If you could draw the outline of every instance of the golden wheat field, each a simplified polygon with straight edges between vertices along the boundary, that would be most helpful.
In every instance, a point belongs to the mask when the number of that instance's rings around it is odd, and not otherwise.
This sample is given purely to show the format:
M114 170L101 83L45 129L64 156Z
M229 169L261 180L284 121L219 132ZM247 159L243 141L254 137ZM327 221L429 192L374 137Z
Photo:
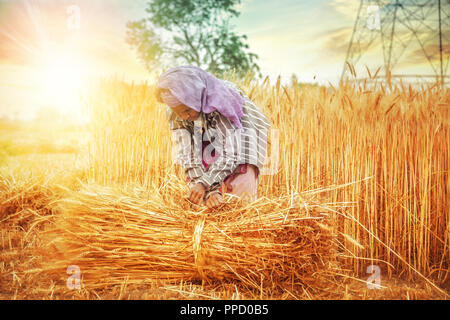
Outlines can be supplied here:
M86 106L91 122L76 128L48 127L27 129L26 142L46 134L49 142L63 139L69 148L50 148L33 141L34 148L28 152L10 152L19 143L13 137L24 132L23 128L2 124L2 138L13 141L0 159L0 299L447 299L450 294L449 260L450 256L450 90L436 84L419 87L378 83L374 86L344 82L338 87L314 87L293 83L289 85L252 80L250 76L238 81L230 74L228 79L237 83L271 120L267 164L274 173L261 176L257 201L247 204L228 196L219 208L193 207L185 197L188 190L182 169L173 165L173 146L164 107L154 99L152 83L128 84L115 79L105 80L92 86Z

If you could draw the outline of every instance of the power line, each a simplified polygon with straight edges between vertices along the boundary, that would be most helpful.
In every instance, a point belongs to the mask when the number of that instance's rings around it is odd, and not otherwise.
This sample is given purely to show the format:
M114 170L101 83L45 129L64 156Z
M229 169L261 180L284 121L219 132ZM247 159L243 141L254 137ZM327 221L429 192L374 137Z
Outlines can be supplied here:
M341 76L341 81L345 78L351 78L350 64L356 69L362 69L360 61L363 57L371 55L382 56L383 62L377 67L383 67L381 74L376 78L396 78L401 79L403 74L405 79L415 77L421 81L425 78L437 78L442 86L450 81L446 75L450 58L450 0L361 0L347 52ZM417 74L417 70L408 75L405 65L417 65L422 63L430 67L434 75ZM396 71L402 66L402 72Z

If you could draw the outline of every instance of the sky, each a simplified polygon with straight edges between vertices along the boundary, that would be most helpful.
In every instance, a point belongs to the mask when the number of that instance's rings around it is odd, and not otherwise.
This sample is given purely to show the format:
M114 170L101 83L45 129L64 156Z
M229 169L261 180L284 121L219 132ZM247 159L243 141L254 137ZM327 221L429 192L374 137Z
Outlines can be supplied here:
M64 113L78 107L71 104L74 90L86 77L93 77L115 75L129 81L154 81L137 58L135 51L125 42L126 22L139 20L145 17L146 0L0 0L0 114L18 114L25 117L32 114L40 107L57 104ZM264 76L268 75L273 82L280 75L283 82L287 83L294 72L301 82L337 85L343 68L348 46L352 33L360 2L356 0L243 0L239 6L240 16L231 20L235 32L248 37L249 50L259 56L258 63ZM415 71L423 69L424 59L411 56L403 67L416 67ZM369 60L378 66L380 54L374 52Z

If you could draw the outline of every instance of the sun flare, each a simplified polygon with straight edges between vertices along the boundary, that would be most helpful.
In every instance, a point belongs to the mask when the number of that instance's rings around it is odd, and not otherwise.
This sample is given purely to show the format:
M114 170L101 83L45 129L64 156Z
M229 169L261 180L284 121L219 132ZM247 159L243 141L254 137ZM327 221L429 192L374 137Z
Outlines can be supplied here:
M86 76L86 66L82 57L72 52L57 51L45 54L41 60L38 76L38 80L41 87L45 103L50 106L55 107L63 113L78 113L80 108L82 87Z

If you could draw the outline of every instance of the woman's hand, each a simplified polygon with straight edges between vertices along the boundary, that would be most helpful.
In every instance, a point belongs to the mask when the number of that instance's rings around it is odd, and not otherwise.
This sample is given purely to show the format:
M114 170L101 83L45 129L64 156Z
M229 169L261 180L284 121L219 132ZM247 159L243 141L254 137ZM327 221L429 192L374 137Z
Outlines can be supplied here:
M203 198L205 194L206 190L206 187L200 182L198 183L196 183L189 191L188 196L189 200L196 204L199 204L203 202Z
M211 208L219 206L222 201L222 195L221 197L220 193L216 192L209 196L207 200L206 199L206 204L208 208Z

